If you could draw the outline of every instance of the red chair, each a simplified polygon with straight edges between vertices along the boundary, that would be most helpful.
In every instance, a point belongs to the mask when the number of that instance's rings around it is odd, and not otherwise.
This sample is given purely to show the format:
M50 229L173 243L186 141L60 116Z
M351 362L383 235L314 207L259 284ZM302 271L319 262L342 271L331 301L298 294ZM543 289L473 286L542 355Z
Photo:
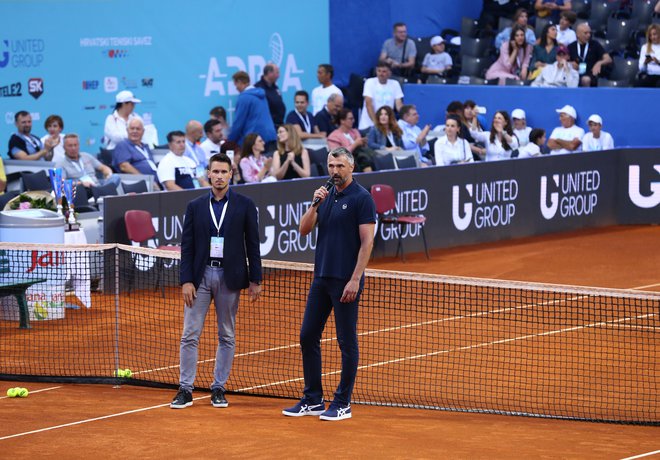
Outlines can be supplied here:
M413 225L420 225L426 257L430 260L424 229L424 225L426 221L426 216L419 214L397 214L395 211L396 207L395 192L391 186L383 184L373 184L370 191L376 205L376 210L378 217L378 221L379 225L388 224L391 226L398 225L398 242L396 255L398 255L400 250L403 262L405 258L403 247L402 233L403 227Z

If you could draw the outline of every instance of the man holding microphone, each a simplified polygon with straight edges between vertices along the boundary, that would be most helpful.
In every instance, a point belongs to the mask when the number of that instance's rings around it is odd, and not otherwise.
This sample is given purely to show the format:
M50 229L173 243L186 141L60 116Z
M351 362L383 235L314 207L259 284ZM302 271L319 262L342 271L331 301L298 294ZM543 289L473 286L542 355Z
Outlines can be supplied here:
M301 219L299 228L301 236L309 234L317 224L318 233L315 257L314 277L310 289L300 334L305 386L302 399L295 405L282 411L283 415L296 417L309 415L320 416L321 420L337 421L351 418L351 396L357 371L359 357L357 335L358 303L364 284L364 273L373 246L376 217L375 205L370 193L353 179L354 158L347 149L340 147L329 152L327 162L330 179L325 186L315 190L312 204ZM325 324L333 308L335 317L337 339L341 349L342 363L340 383L334 395L334 400L327 409L323 400L321 351L320 342Z

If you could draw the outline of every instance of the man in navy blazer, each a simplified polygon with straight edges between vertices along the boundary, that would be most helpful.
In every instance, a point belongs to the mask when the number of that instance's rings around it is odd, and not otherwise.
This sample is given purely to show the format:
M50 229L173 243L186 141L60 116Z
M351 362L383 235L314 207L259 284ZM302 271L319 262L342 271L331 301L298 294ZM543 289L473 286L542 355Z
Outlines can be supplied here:
M210 302L214 301L218 327L218 346L216 355L211 402L214 407L227 407L228 403L225 397L225 385L228 379L234 355L235 343L235 321L241 289L247 288L252 302L260 297L262 272L259 246L260 241L256 206L252 200L228 189L232 178L232 163L227 155L220 153L210 157L207 173L211 187L210 194L199 197L188 204L183 225L181 250L180 279L184 303L184 327L180 345L180 388L170 406L177 409L192 406L192 394L198 358L198 343Z

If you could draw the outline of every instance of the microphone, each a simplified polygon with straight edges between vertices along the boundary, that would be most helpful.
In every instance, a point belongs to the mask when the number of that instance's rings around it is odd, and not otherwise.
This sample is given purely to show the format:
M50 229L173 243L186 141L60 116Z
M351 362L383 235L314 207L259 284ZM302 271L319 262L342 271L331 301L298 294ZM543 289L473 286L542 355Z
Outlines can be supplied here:
M324 186L325 189L329 191L334 185L334 182L332 177L330 177ZM320 203L321 199L317 196L312 202L312 207L316 207Z

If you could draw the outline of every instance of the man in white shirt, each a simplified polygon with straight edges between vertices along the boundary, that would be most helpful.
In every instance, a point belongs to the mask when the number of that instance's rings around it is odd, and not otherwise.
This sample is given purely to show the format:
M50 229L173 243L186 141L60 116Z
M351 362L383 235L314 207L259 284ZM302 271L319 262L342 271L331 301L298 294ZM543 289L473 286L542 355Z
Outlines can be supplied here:
M588 119L588 124L589 132L584 135L582 139L582 151L591 151L610 150L614 148L613 138L608 132L602 131L602 118L596 114L592 114Z
M575 125L577 115L575 110L571 105L566 105L556 111L559 115L561 125L553 130L548 141L548 146L551 150L550 154L559 154L579 152L585 130Z
M513 131L518 139L519 146L523 147L529 143L529 136L532 130L533 129L526 125L526 114L523 110L518 108L513 110L511 114L513 121Z
M312 90L311 98L312 100L312 114L315 115L323 109L328 99L331 94L337 94L342 95L341 91L332 81L334 73L333 65L327 64L319 64L317 71L317 78L320 84L320 85Z
M196 163L190 158L184 155L186 148L186 138L184 133L180 131L172 131L167 135L169 151L159 163L157 172L159 181L166 191L180 190L197 188L201 186L210 186L203 176L197 177L196 170Z
M223 139L223 126L221 121L217 119L209 119L204 125L204 130L207 138L200 144L200 148L205 152L205 157L207 162L210 157L215 154L220 153Z
M358 129L362 130L369 128L374 125L377 110L381 107L387 105L396 110L400 110L403 104L403 93L400 85L397 80L390 80L391 72L390 65L384 61L380 61L377 65L376 72L377 76L366 80L363 91L364 101L360 118Z
M565 10L560 15L559 26L557 29L557 38L556 36L557 43L566 46L576 41L577 37L575 31L571 28L575 22L577 18L576 13L570 10Z

